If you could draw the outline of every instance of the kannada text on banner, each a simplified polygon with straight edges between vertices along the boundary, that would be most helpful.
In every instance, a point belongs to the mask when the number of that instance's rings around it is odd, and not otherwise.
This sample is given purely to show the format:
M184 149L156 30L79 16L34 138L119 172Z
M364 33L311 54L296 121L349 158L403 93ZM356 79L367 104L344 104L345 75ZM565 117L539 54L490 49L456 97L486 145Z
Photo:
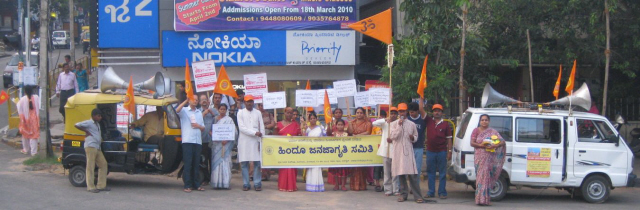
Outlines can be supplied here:
M356 21L356 0L322 1L288 0L194 0L175 0L174 31L218 31L241 30L281 30L286 29L308 30L312 29L327 30L348 29L347 25Z
M321 167L359 167L382 166L382 157L377 155L378 146L380 142L381 136L371 135L373 136L326 137L270 136L265 136L262 140L261 146L262 158L262 168L298 168Z

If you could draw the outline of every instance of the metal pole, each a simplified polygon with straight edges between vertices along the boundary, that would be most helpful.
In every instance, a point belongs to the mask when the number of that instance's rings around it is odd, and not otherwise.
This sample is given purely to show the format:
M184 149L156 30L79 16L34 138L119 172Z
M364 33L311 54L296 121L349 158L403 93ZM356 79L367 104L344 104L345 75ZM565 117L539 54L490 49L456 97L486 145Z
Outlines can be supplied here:
M70 43L70 52L71 60L75 65L75 35L74 28L75 30L74 15L75 12L74 7L74 0L69 0L69 22L70 38L71 36ZM74 67L76 66L72 67L70 68L72 69L76 68Z
M49 63L48 57L49 39L49 19L48 0L41 0L40 11L39 13L40 17L40 28L39 32L40 36L39 49L39 63L38 67L40 72L38 82L39 80L39 85L42 90L43 96L40 96L41 100L41 106L45 107L41 112L40 116L44 116L41 125L45 125L43 129L45 133L45 139L46 157L53 157L53 151L51 147L51 138L49 118L49 109L50 105L49 100L50 96L49 85L49 75L48 71ZM41 76L45 76L45 79L39 79L43 77Z

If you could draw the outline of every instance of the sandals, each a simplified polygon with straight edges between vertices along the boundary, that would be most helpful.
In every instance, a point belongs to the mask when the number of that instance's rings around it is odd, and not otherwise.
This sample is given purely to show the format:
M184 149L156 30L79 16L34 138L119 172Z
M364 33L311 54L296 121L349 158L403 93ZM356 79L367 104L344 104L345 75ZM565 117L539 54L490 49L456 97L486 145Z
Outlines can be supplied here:
M204 191L206 190L202 187L200 187L196 189L198 190L196 191Z
M186 193L190 193L193 191L189 188L186 188L182 190Z
M422 199L418 199L414 202L419 203L423 203L426 202Z
M381 186L376 186L375 189L376 192L382 192L383 191Z
M348 190L344 185L342 188L342 191L348 191Z
M333 189L333 191L338 191L339 190L339 186L337 185L335 185Z
M407 200L407 198L405 198L399 197L397 200L397 202L403 202Z
M21 153L27 155L28 154L25 150L21 150Z

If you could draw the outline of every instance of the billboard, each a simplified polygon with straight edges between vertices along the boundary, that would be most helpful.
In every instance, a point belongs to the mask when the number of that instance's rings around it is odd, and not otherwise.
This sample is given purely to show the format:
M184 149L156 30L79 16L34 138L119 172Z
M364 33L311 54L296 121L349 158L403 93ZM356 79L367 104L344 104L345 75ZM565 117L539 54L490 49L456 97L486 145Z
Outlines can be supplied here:
M325 30L315 31L239 31L217 32L185 32L163 31L163 54L162 59L164 67L184 67L186 57L191 62L196 62L204 60L213 60L217 66L223 65L228 66L274 66L297 65L355 65L355 43L356 39L354 30Z
M158 4L159 0L112 0L108 1L98 1L98 48L159 48L159 35Z
M348 24L356 22L356 0L333 0L329 1L305 0L174 0L174 31L219 31L242 30L332 30L347 29Z

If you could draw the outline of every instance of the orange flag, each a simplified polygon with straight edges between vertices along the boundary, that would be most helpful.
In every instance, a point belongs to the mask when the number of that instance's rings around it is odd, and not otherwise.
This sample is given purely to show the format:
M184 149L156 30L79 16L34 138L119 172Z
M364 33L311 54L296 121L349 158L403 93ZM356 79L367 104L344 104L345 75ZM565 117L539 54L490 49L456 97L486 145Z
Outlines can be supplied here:
M387 44L387 45L392 44L392 12L391 8L375 15L352 24L347 26L366 35L376 39Z
M134 115L135 117L136 115L136 109L134 97L134 92L132 80L132 76L131 75L127 91L125 96L124 103L124 108L129 111L129 113Z
M423 65L421 76L418 84L417 93L422 97L420 98L424 98L424 90L427 86L427 78L426 71L428 58L428 54L425 58Z
M220 69L220 72L218 76L216 86L213 92L230 96L234 98L238 97L235 91L232 86L232 84L227 75L224 65L222 65Z
M7 101L9 97L7 93L3 90L1 91L0 92L0 105Z
M574 61L574 64L565 90L569 95L572 95L574 87L575 79L576 63L577 63L575 59Z
M191 82L191 78L190 74L189 65L188 59L184 59L186 60L185 73L185 91L188 99L191 100L195 100L194 94L193 91L193 87Z
M560 65L560 69L558 77L556 82L555 85L553 92L554 97L555 95L556 100L558 100L560 90L560 86L562 73L562 65Z
M325 123L331 123L332 121L331 111L331 107L328 95L327 90L325 90L324 101L324 109Z
M306 86L305 90L306 89L307 90L311 90L310 83L310 82L308 79ZM306 108L308 112L309 112L313 111L313 107L308 107Z

